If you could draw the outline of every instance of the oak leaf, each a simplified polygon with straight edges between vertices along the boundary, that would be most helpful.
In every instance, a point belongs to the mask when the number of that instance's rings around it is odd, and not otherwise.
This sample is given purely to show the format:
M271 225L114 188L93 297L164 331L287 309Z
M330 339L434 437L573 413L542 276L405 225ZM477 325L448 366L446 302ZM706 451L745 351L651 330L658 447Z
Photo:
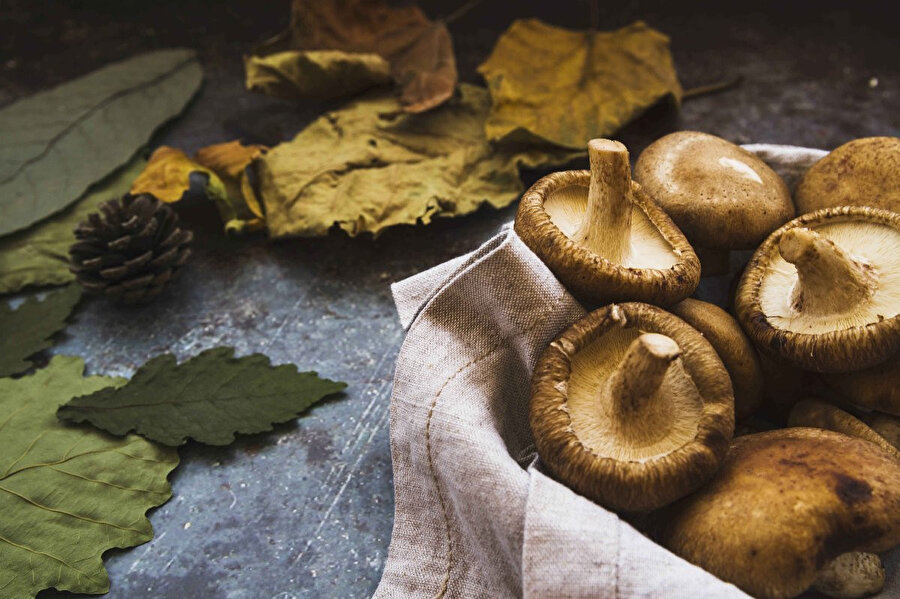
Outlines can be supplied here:
M490 109L490 100L484 88L461 84L460 96L436 109L420 115L405 114L391 93L374 94L320 117L290 141L275 147L257 161L260 194L264 202L269 236L322 236L335 224L352 236L367 232L376 234L388 227L400 224L427 223L436 216L456 216L471 213L485 203L500 209L517 199L523 190L517 169L563 163L580 154L559 148L505 146L493 148L484 137L484 122Z
M315 372L298 372L295 365L271 366L268 358L260 353L235 359L233 347L221 347L207 350L179 365L171 353L156 357L144 364L126 385L117 389L106 389L73 399L59 409L58 416L62 419L75 422L89 422L114 434L121 435L132 431L169 446L182 445L189 438L211 445L225 445L233 442L235 433L254 433L272 430L272 424L292 419L318 401L345 388L345 383L319 378Z
M85 220L88 214L98 211L100 205L110 199L119 197L127 192L133 180L141 171L146 163L143 159L137 158L93 186L73 204L59 212L28 228L0 238L0 294L14 292L31 285L38 286L63 284L74 280L75 276L70 272L68 250L75 241L74 230L77 224Z
M668 97L680 102L682 90L677 78L667 36L639 21L613 32L572 31L549 25L534 19L516 20L498 41L491 55L478 69L486 80L494 104L485 127L489 140L513 139L528 134L565 147L584 148L590 139L609 136L657 102Z
M83 362L78 358L56 355L47 367L20 379L0 379L0 556L0 595L14 599L30 597L49 587L76 593L107 593L109 581L101 556L109 549L131 547L149 541L154 535L146 510L164 503L172 496L167 476L178 464L178 452L152 443L138 436L114 437L89 427L73 427L57 421L56 408L73 396L121 384L124 380L99 376L83 377Z
M81 288L76 284L70 284L66 288L48 293L42 301L34 297L30 297L14 310L5 302L0 302L0 378L23 372L33 365L26 358L51 346L51 337L63 329L70 314L81 298Z

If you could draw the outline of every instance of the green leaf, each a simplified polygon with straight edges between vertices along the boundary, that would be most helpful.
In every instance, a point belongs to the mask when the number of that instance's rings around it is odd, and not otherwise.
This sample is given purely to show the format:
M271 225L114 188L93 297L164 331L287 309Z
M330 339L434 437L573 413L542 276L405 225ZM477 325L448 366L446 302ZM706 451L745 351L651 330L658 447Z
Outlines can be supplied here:
M42 286L64 284L75 279L68 267L68 249L75 240L74 231L77 224L86 219L88 214L97 211L100 204L112 198L120 196L128 192L132 182L142 170L145 163L144 159L134 159L127 165L94 186L73 205L35 225L7 236L0 238L0 294L14 292L30 285Z
M202 80L202 70L192 50L175 49L151 52L109 65L80 78L14 103L0 111L0 236L21 229L64 208L83 194L88 187L128 161L158 127L181 112L199 87Z
M71 284L65 288L49 293L42 302L35 297L30 297L14 311L6 302L0 303L0 378L25 371L33 365L26 358L52 345L51 337L66 326L66 320L81 297L81 288L76 284Z
M389 226L430 222L433 217L465 215L474 211L484 202L500 209L518 198L523 190L518 171L520 166L533 167L563 163L584 152L564 149L528 146L491 146L485 138L484 124L490 109L490 99L485 89L463 83L460 96L424 114L405 115L393 94L379 93L322 116L297 135L292 141L279 145L258 159L259 187L264 206L271 237L325 235L334 223L351 235L369 232L376 234Z
M163 504L172 496L167 476L178 464L178 453L133 435L124 438L112 437L94 429L66 426L55 418L56 408L74 394L83 394L124 382L120 379L95 376L82 378L83 362L79 358L56 355L47 367L21 379L0 379L0 557L0 596L14 598L32 597L42 589L53 588L79 593L103 593L109 590L109 580L101 558L107 549L132 547L150 540L154 534L146 515L148 509Z
M272 424L292 419L318 401L345 388L347 384L319 378L314 372L298 372L295 365L271 366L268 358L260 353L236 359L230 346L209 349L177 366L174 355L166 354L152 359L140 368L128 384L120 389L105 389L83 397L76 397L58 410L58 417L75 422L87 421L105 430L120 435L133 431L172 447L185 443L188 437L212 445L225 445L234 441L234 433L254 433L271 430Z

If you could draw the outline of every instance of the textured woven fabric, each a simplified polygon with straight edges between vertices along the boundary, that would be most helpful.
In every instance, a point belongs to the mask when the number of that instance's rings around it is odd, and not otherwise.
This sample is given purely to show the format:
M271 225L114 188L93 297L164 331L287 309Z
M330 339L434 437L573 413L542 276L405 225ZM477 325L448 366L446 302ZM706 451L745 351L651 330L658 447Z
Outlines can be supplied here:
M391 407L390 435L395 489L395 518L389 554L375 598L414 597L520 597L715 599L747 598L746 594L681 559L644 537L617 515L584 498L544 474L536 458L527 418L530 376L539 353L557 335L585 311L507 225L500 233L473 253L455 259L395 284L392 288L401 322L409 330L397 360ZM757 146L752 148L773 164L792 187L797 175L825 152L780 146Z

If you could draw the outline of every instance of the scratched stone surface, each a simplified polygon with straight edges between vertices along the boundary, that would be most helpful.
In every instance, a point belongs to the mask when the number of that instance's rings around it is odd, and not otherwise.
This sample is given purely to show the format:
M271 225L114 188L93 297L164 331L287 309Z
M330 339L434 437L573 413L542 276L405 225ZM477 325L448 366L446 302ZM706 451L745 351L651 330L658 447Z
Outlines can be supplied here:
M260 238L225 240L210 205L178 206L185 223L196 232L196 253L184 276L151 306L135 309L115 308L98 301L86 301L54 352L84 356L89 372L128 376L149 357L170 350L182 359L215 345L235 345L239 354L262 351L276 363L288 362L349 383L348 391L267 434L248 436L223 449L190 444L180 450L182 464L172 476L174 499L150 514L157 538L135 549L107 554L113 598L224 598L367 597L375 590L386 555L394 510L387 420L394 360L402 339L388 284L475 248L514 214L514 207L421 227L402 227L374 240L333 233L326 238L269 243ZM670 35L681 81L690 87L743 75L743 83L730 91L686 101L680 113L669 107L654 108L619 134L635 156L654 138L677 129L699 129L739 142L772 142L830 148L856 137L900 133L900 79L891 3L784 3L664 2L603 3L600 27L609 30L640 18ZM270 145L289 138L329 105L294 105L244 92L240 56L285 25L289 12L289 0L161 0L150 2L0 0L0 106L130 54L171 45L196 48L206 70L206 85L183 116L152 139L151 147L165 143L191 151L206 144L233 139ZM536 17L567 27L585 27L589 8L582 0L513 2L485 2L451 25L462 80L479 82L475 69L513 17ZM448 15L463 0L423 2L432 16ZM530 183L543 173L527 171L522 177ZM51 591L41 597L72 597ZM888 576L899 575L894 561Z

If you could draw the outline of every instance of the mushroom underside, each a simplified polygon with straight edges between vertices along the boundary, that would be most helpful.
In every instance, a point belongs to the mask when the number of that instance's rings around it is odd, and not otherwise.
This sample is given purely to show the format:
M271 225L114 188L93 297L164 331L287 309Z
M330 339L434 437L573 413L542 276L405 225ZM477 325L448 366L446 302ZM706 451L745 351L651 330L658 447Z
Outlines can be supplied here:
M621 266L626 268L667 270L678 263L678 257L670 244L648 218L642 209L636 205L632 207L631 228L629 236L628 250L622 258ZM583 221L587 208L588 187L584 185L572 184L551 191L545 200L544 207L552 222L569 238L573 239ZM594 238L581 246L599 255L600 248L593 245Z
M798 269L783 258L774 246L769 258L770 262L759 288L760 307L773 327L786 331L807 334L819 334L865 326L893 318L900 314L900 231L884 225L852 222L837 222L814 227L815 232L832 241L848 255L872 271L877 279L871 294L854 305L847 302L832 304L830 314L812 313L796 303L796 292L798 285ZM834 280L829 283L836 288L845 285L846 280Z

